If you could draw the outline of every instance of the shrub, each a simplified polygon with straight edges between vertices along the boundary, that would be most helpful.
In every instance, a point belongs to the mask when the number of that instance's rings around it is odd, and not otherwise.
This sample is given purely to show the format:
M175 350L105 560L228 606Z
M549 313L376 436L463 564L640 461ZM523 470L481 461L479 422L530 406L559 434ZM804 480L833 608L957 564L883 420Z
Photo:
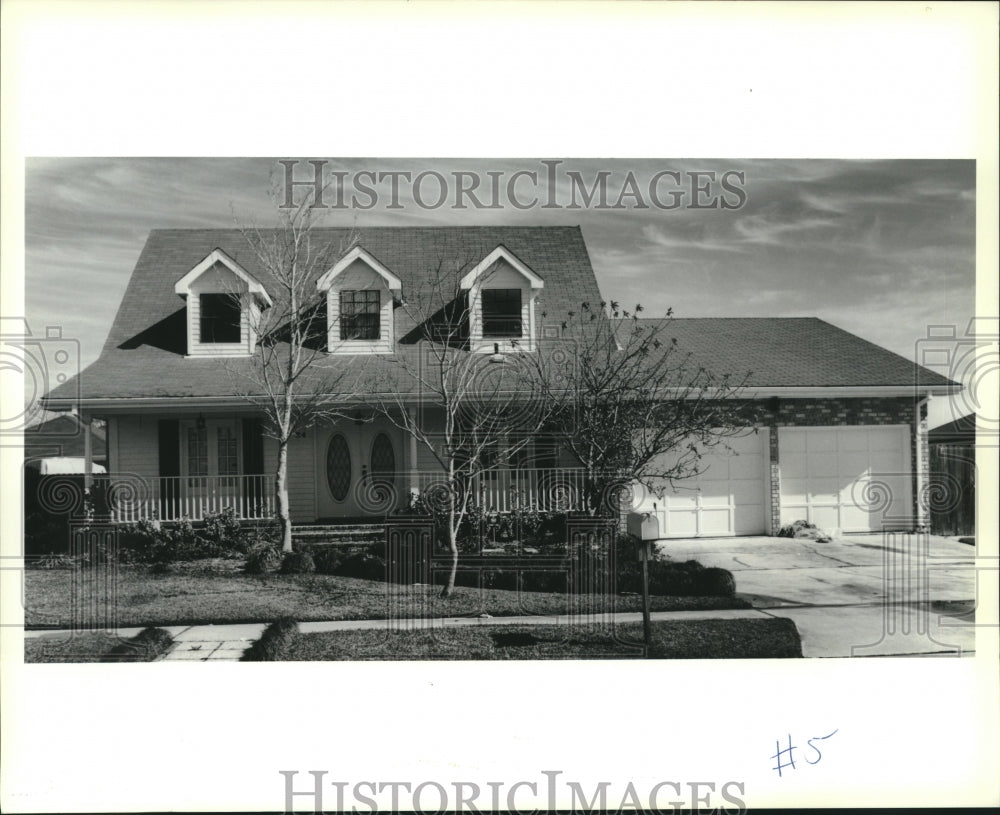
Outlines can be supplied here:
M294 551L285 554L282 560L280 570L282 574L304 574L311 573L316 571L316 566L313 558L308 551Z
M268 626L263 632L261 638L254 643L242 656L241 661L278 661L284 657L300 635L297 622L293 619L285 617L278 620Z
M74 558L66 554L51 553L42 556L31 564L25 565L34 565L36 568L49 570L74 568L77 564Z
M718 597L734 597L736 586L732 573L724 569L716 567L709 567L700 572L695 580L700 595Z
M204 527L199 530L200 536L208 545L223 551L234 553L246 552L248 548L248 536L232 507L225 507L219 512L207 514L204 519Z
M316 572L321 574L332 575L338 574L342 561L341 553L334 546L326 546L324 547L318 547L313 550L313 559Z
M277 568L282 560L282 554L276 545L266 542L255 545L248 554L244 569L244 573L255 575L263 575Z
M346 576L372 580L385 580L387 576L387 566L385 558L366 551L347 555L339 564L336 574Z
M790 524L782 526L778 533L778 537L784 537L802 539L810 539L825 543L832 541L832 537L825 533L815 525L803 520L798 520Z
M62 553L68 552L70 541L70 529L68 515L57 515L41 511L35 511L25 516L24 530L25 554L30 555Z
M167 652L173 645L173 640L169 632L161 628L148 627L142 630L134 637L126 641L122 642L106 654L100 661L105 662L142 661L151 661L160 655Z

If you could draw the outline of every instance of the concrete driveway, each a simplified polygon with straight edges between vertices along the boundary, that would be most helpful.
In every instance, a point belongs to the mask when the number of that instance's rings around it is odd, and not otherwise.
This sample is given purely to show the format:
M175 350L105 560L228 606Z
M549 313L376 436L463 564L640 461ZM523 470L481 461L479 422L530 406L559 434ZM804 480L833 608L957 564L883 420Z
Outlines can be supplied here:
M793 619L802 637L804 656L971 655L975 648L974 630L976 591L973 546L946 538L898 533L844 536L826 544L809 540L767 537L661 540L658 548L675 560L696 559L704 565L722 567L734 573L737 593L750 601L761 613Z

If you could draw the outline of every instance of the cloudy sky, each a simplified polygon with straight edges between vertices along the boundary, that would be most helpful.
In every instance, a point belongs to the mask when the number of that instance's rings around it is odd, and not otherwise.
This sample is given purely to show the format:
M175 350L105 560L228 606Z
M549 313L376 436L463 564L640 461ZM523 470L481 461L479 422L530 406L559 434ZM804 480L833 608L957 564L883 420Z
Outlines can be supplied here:
M358 159L327 161L326 172L345 172L348 200L353 192L364 207L374 202L353 181L359 171L439 172L449 185L446 203L436 208L417 206L413 185L401 177L395 209L388 180L373 185L377 197L371 209L328 210L326 225L460 225L464 224L581 225L604 297L642 305L652 313L672 307L676 316L817 316L912 359L915 344L930 325L957 324L960 333L974 313L975 165L970 161L744 160L565 160L555 168L556 185L549 198L545 167L537 160ZM61 325L65 336L80 339L83 365L96 359L147 233L154 228L232 227L237 220L267 224L275 218L268 187L284 188L277 159L55 159L29 159L26 169L26 311L31 326ZM481 180L477 198L490 205L490 172L498 174L500 207L455 209L456 170L471 173ZM578 173L588 190L604 170L610 206L571 207L570 173ZM426 205L439 198L439 183L429 176L416 192ZM518 170L539 173L538 185L521 176L514 186L515 207L507 195L507 184ZM662 209L649 196L649 182L663 170L657 188ZM744 197L719 186L728 170L744 175L727 177ZM303 158L296 167L296 179L310 178L312 170ZM624 195L630 171L635 180L634 195ZM707 192L693 193L692 184L708 185ZM692 207L716 200L716 207Z

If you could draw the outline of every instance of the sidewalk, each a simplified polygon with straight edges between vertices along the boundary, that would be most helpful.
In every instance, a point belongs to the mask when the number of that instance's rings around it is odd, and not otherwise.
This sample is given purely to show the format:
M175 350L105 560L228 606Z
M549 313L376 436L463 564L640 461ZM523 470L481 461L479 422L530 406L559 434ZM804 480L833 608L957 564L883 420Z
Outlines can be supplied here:
M962 617L934 611L928 606L870 604L832 606L806 605L727 610L652 612L651 619L657 622L675 622L695 620L789 618L795 623L801 636L804 657L895 656L973 656L975 651L975 629ZM582 617L552 616L423 618L304 622L298 625L303 634L343 631L388 629L394 631L421 630L458 626L541 625L562 625L613 621L618 624L642 622L640 612L625 612L612 615L589 615ZM244 652L261 635L266 623L229 625L167 626L176 643L173 650L156 661L238 661ZM30 631L24 637L67 636L65 631ZM142 628L127 628L117 632L124 638L135 636Z

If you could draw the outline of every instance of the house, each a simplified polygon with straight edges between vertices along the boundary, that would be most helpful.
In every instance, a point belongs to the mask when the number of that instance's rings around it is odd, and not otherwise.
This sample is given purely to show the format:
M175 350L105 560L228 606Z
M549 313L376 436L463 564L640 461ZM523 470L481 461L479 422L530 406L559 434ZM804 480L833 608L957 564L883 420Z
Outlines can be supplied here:
M794 519L805 518L825 528L852 531L920 523L917 499L926 477L926 444L918 431L925 398L955 391L958 385L899 356L816 318L678 319L671 328L680 343L713 371L752 371L748 394L763 407L763 422L710 460L710 466L696 481L656 502L665 536L763 535ZM122 521L153 513L162 519L193 518L230 504L246 519L270 514L277 445L262 433L261 415L237 393L236 380L255 347L254 323L277 297L239 230L156 230L149 235L98 361L47 396L47 407L107 421L109 473L131 474L142 483L141 497L120 514ZM460 288L467 293L470 315L465 353L499 354L515 341L520 352L531 354L542 340L560 337L560 316L584 301L602 300L580 228L464 227L460 228L369 228L353 232L350 247L316 278L326 306L328 343L316 376L350 364L358 375L393 375L395 357L420 358L421 345L404 304L445 260L461 260ZM375 420L359 406L355 421L316 425L292 440L288 454L291 513L296 522L382 516L403 504L409 493L442 476L432 456L391 422ZM487 486L489 503L501 511L512 483L545 508L545 479L572 481L578 472L560 450L531 458L532 467L497 472ZM372 473L382 473L396 488L387 499L364 488ZM422 397L411 381L397 381L399 392L417 409ZM332 241L345 238L348 231L331 229L318 236Z
M25 461L57 457L82 459L86 456L84 423L73 413L55 415L29 427L25 428L23 440ZM100 426L89 427L92 447L92 461L103 465L106 461L105 432Z

